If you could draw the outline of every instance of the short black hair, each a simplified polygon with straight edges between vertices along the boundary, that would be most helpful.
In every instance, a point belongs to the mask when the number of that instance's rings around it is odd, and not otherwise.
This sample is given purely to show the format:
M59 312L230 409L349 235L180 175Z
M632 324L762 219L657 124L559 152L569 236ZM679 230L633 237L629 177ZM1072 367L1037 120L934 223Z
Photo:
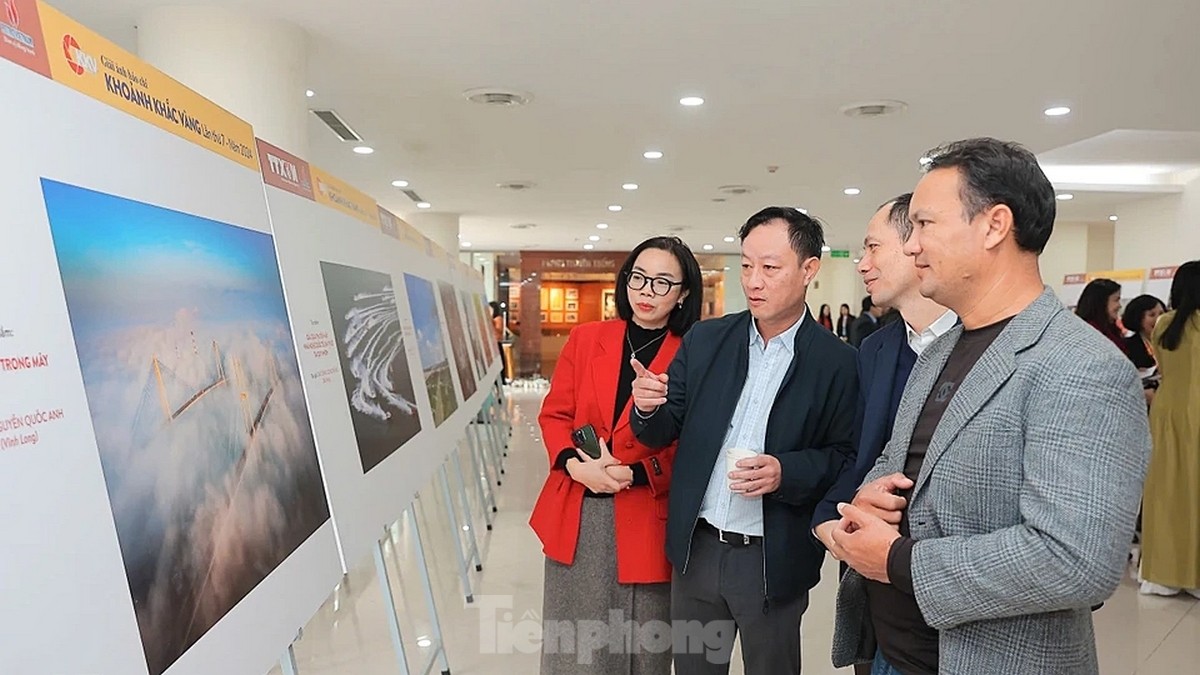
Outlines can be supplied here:
M690 248L680 238L672 236L659 236L645 240L633 249L618 272L617 281L616 305L618 316L627 323L633 319L633 310L629 300L627 285L629 276L639 255L650 247L669 252L677 259L683 274L681 290L688 291L687 297L682 300L682 307L676 306L671 312L668 319L668 327L671 333L678 336L684 335L700 318L703 299L703 277L698 263Z
M913 193L909 192L898 196L879 206L877 210L890 206L888 218L888 222L897 232L902 242L907 242L913 230L913 225L909 218L909 209Z
M961 199L965 207L965 216L968 221L992 206L1003 204L1013 212L1015 240L1020 249L1041 255L1051 235L1056 215L1056 201L1054 188L1040 167L1034 154L1019 144L990 138L974 138L951 143L926 153L931 160L925 167L926 172L947 168L957 168L962 178Z
M1156 307L1161 307L1165 310L1165 303L1153 295L1143 294L1130 301L1122 313L1121 320L1124 327L1128 330L1140 334L1142 320L1145 314Z
M739 230L739 239L743 242L752 230L775 220L782 220L787 223L789 240L801 263L811 257L820 258L825 244L823 226L819 221L795 208L773 206L766 208L751 216Z
M1093 280L1086 285L1082 292L1076 307L1076 314L1081 318L1096 325L1105 326L1112 324L1113 322L1108 313L1108 300L1113 294L1121 292L1121 286L1115 281L1104 278L1099 278Z
M861 304L862 312L865 313L871 310L874 306L871 297L867 294L862 300Z
M1171 310L1175 313L1160 339L1164 349L1171 351L1178 349L1182 341L1184 331L1192 317L1200 311L1200 260L1186 262L1178 268L1175 274L1170 293Z

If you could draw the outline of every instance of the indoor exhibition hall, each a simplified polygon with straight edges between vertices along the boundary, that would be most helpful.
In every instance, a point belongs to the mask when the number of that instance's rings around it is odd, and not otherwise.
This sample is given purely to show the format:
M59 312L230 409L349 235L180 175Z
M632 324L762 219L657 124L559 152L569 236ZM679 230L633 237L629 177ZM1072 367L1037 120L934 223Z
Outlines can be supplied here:
M1196 672L1200 658L1200 82L1196 74L1200 2L912 0L506 0L0 0L0 521L0 675L1171 675Z

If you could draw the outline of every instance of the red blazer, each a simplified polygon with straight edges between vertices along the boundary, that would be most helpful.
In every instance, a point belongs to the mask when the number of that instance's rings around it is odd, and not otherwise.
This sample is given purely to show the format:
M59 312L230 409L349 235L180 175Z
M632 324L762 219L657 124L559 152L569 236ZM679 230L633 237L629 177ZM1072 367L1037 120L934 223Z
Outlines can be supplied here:
M572 479L568 473L552 466L563 449L573 447L571 431L591 423L601 438L612 439L610 451L623 464L643 463L651 485L637 486L614 495L616 556L619 583L657 583L671 581L671 567L665 555L665 532L668 491L676 445L654 451L636 440L628 422L632 401L624 408L614 431L612 424L626 325L621 319L583 324L573 329L558 359L551 385L538 418L552 469L533 510L529 523L542 542L545 556L564 564L573 565L580 527L582 502L586 488ZM668 333L649 369L657 373L665 372L681 343L680 337Z

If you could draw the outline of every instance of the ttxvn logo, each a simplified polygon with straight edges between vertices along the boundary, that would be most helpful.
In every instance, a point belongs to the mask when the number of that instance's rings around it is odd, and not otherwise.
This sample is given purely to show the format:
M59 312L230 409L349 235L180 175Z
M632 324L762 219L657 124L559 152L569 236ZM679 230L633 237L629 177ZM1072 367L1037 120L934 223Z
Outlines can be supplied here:
M98 66L95 58L82 50L75 37L70 34L65 34L62 42L64 55L72 71L81 76L86 72L94 74L98 72Z

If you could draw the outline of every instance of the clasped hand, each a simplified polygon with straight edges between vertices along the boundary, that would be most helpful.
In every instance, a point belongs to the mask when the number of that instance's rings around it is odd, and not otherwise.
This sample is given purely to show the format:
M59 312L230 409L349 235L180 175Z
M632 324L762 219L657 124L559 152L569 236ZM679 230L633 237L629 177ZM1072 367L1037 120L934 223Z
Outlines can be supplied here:
M838 510L842 517L840 521L829 521L818 526L817 535L835 558L843 561L867 578L886 583L890 581L887 569L888 556L893 542L900 537L899 526L908 501L894 493L912 488L913 482L902 474L897 473L876 480L862 487L855 496L852 504L839 504Z
M612 494L628 488L632 485L633 473L630 467L622 464L612 456L604 440L599 438L601 452L599 458L594 459L576 447L577 458L570 458L566 464L566 470L573 480L580 483L593 492L597 493Z

